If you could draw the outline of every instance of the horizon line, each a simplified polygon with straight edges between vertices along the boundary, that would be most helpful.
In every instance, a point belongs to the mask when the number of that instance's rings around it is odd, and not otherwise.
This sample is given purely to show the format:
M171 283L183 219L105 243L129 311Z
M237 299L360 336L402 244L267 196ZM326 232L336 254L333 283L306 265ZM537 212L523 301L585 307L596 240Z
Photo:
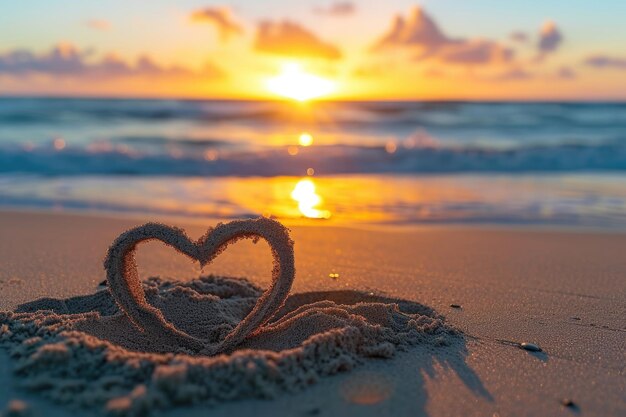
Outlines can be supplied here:
M38 99L61 100L117 100L140 101L144 100L165 101L169 100L176 101L201 101L224 102L268 102L287 103L304 106L316 103L326 103L390 102L399 103L403 102L462 103L518 103L522 104L543 103L565 104L570 103L587 103L591 104L598 103L626 104L626 97L622 98L514 98L507 99L497 98L409 98L346 98L318 99L301 102L289 99L266 97L196 97L174 96L148 96L134 95L130 96L116 95L97 95L29 94L4 94L0 91L0 99Z

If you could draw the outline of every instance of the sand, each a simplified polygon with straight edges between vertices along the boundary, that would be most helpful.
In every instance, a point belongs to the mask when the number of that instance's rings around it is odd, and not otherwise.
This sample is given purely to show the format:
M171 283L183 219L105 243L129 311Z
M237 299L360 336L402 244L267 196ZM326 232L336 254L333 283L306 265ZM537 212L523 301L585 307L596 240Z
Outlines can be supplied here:
M405 346L399 343L392 357L380 358L357 354L354 367L290 390L277 387L268 400L245 394L237 400L183 406L190 401L162 407L165 415L359 415L576 415L618 416L626 412L625 350L626 342L626 236L585 232L503 230L483 228L432 228L401 232L368 231L335 227L293 227L297 275L287 309L278 313L284 318L300 307L327 309L327 305L312 307L316 301L329 300L345 313L359 301L386 306L396 303L416 308L401 314L418 314L438 323L437 329L445 329L446 344L429 337ZM103 278L102 255L118 233L147 219L128 220L74 215L10 213L0 213L0 307L11 311L40 297L47 297L54 314L66 317L73 313L76 295L104 303L98 284ZM237 243L202 274L191 262L154 243L137 254L141 279L159 275L163 279L148 281L155 299L165 296L163 283L177 278L186 283L204 273L249 278L250 282L236 280L248 289L248 303L258 296L258 286L266 287L271 281L272 258L266 244ZM21 361L0 348L0 373L5 390L0 391L0 409L6 409L10 401L24 401L35 415L73 415L71 408L48 399L54 397L44 389L31 390L22 385L28 378L15 371ZM120 396L118 409L135 410L150 391L147 385ZM192 237L204 234L207 226L179 223ZM286 346L259 340L255 350L283 351ZM530 353L517 347L519 342L536 342L544 352ZM131 342L114 341L126 354L135 353ZM165 370L166 379L186 374L177 368ZM100 321L116 315L113 308L101 311ZM66 354L58 348L46 353L55 359ZM111 331L91 334L102 342ZM373 316L360 311L361 317L371 324ZM451 327L462 330L461 336L446 331ZM100 410L94 407L83 414L98 414ZM42 307L31 303L21 309Z
M296 295L266 324L224 354L209 356L201 351L183 355L168 333L160 335L139 330L118 307L107 290L90 295L61 300L43 299L21 306L16 313L0 314L0 345L8 349L15 362L15 373L21 377L21 386L74 409L83 408L116 415L143 415L148 410L167 409L177 405L212 404L249 398L274 398L282 394L304 389L331 375L352 370L374 358L392 358L397 352L418 346L423 349L461 344L461 337L433 311L418 304L355 292L307 293ZM188 282L165 281L154 277L145 283L147 302L159 310L178 329L199 339L213 341L225 340L249 315L264 291L245 280L216 277L204 277Z

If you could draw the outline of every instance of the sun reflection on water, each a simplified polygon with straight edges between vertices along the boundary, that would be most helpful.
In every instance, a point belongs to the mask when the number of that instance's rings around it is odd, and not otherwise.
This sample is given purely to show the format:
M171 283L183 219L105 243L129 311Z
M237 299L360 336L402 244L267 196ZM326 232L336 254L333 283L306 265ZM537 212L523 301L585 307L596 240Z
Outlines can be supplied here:
M330 211L317 208L323 201L322 197L316 193L316 188L312 179L307 178L299 180L291 193L291 198L298 202L298 208L302 215L308 218L319 219L329 219L331 215Z

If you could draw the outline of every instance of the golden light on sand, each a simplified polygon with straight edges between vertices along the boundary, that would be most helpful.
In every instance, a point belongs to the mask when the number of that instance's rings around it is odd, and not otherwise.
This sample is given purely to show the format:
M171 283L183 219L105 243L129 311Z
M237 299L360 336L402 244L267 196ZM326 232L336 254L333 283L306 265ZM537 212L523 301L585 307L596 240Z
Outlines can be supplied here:
M313 141L313 137L309 133L303 132L299 137L299 144L302 146L306 147L312 145Z
M296 185L290 196L298 202L298 208L302 215L308 218L321 219L325 219L330 218L331 215L329 211L316 208L318 206L323 202L322 198L317 194L314 182L310 179L301 179Z
M277 95L299 101L305 101L327 95L335 90L336 87L334 82L325 78L304 71L298 63L290 63L283 66L280 74L266 81L266 86L269 91Z

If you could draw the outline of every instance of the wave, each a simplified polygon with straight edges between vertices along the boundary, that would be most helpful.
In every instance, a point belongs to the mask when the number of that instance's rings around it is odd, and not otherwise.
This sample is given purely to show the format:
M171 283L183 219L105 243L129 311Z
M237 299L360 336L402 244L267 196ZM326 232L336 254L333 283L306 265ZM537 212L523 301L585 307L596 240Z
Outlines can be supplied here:
M407 101L393 102L321 102L308 106L298 106L288 102L273 101L163 100L46 98L18 98L0 97L0 123L11 125L75 123L79 121L87 123L107 121L124 122L138 121L147 123L174 121L185 121L203 124L231 122L250 123L273 126L277 124L314 122L316 126L339 126L343 127L417 125L424 127L479 128L521 128L555 126L565 129L574 127L585 128L594 128L610 126L614 129L626 127L626 103L518 103L414 102Z
M304 175L310 167L319 175L372 173L425 174L486 173L490 172L509 173L567 172L580 171L626 171L626 144L611 142L596 145L582 144L567 144L532 146L503 149L471 146L405 148L401 147L338 145L303 147L284 147L262 148L255 150L233 150L226 147L216 147L214 142L209 142L204 149L196 143L186 152L158 152L142 151L124 146L102 147L71 147L56 149L52 146L31 148L9 145L0 148L0 173L23 173L54 176L91 175L184 176L263 176L293 176Z

